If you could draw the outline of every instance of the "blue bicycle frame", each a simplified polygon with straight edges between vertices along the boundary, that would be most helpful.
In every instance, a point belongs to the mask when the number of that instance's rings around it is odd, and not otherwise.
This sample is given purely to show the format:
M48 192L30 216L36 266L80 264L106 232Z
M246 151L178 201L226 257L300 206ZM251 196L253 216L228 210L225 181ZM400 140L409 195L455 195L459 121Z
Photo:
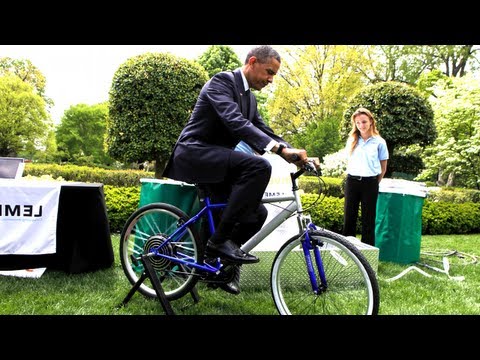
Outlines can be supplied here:
M283 207L282 211L262 227L263 228L244 244L241 247L242 251L249 252L285 221L294 213L297 212L297 220L299 228L299 236L303 237L302 246L306 262L307 270L313 291L318 294L326 288L327 282L319 248L312 245L312 241L309 232L318 229L311 221L309 216L304 215L298 186L295 180L306 170L302 169L293 174L292 172L291 177L293 186L291 195L283 196L264 197L261 202L265 204L290 201L288 205ZM223 266L219 258L213 265L204 262L200 263L196 262L192 257L181 253L177 253L178 257L174 257L164 254L160 250L170 242L182 237L190 226L206 215L208 220L208 226L211 234L215 233L215 225L212 210L225 208L227 203L211 203L210 198L206 196L204 199L205 206L196 214L190 218L187 222L182 223L166 240L163 244L153 248L147 256L158 256L189 267L212 273L218 273ZM313 249L316 266L320 280L320 284L318 284L310 252Z

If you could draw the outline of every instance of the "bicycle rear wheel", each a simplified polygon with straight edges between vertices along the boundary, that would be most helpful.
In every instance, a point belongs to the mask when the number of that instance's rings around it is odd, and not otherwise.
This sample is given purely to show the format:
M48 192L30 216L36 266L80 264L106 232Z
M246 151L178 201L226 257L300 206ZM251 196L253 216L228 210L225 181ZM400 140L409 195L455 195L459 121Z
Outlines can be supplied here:
M302 244L303 235L299 234L287 241L278 252L273 262L271 273L271 286L274 302L280 314L285 315L374 315L378 313L379 305L379 289L375 274L368 262L358 249L342 236L327 230L317 230L310 232L311 242L310 256L315 273L316 282L320 285L320 279L314 253L315 247L319 252L327 283L316 293L312 289L311 281L307 269L306 258L303 251Z
M181 210L171 205L163 203L154 203L142 207L133 213L126 222L120 238L120 255L122 267L126 276L133 286L144 273L144 265L139 261L136 265L131 257L138 258L143 254L150 253L152 248L165 244L160 250L161 254L197 263L203 254L203 243L201 242L193 225L187 227L184 233L167 243L166 239L182 224L190 218ZM147 259L152 265L168 300L175 300L187 294L195 285L198 280L197 271L194 267L184 265L179 262L158 256L153 256ZM148 297L156 297L156 293L150 280L148 278L140 285L139 292Z

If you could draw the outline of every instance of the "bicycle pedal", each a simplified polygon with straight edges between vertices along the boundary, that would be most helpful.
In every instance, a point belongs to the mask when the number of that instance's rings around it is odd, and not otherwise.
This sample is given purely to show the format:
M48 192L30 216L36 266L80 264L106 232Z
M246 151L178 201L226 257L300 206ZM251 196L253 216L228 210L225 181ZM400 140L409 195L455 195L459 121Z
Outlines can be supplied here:
M206 263L210 265L215 265L219 262L219 258L217 257L206 257L205 255L204 259L204 263Z
M214 289L219 289L217 288L221 285L217 283L208 283L207 286L207 288Z
M131 261L135 266L138 266L138 262L137 258L134 257L136 256L130 255Z

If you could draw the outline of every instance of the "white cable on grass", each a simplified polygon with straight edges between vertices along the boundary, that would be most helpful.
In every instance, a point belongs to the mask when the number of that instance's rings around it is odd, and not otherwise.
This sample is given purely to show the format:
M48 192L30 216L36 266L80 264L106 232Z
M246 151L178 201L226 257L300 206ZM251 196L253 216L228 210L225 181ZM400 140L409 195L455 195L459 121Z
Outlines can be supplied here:
M429 274L415 266L410 266L410 267L406 269L396 276L392 278L390 278L385 281L390 282L397 280L402 277L407 273L411 271L412 270L414 270L427 277L431 277L433 276Z
M448 259L447 257L443 257L443 261L442 261L444 268L445 269L440 269L430 265L423 263L418 263L417 261L417 264L421 265L438 272L445 273L448 277L450 279L456 281L464 281L466 277L462 276L451 276L449 273L450 268L450 264Z

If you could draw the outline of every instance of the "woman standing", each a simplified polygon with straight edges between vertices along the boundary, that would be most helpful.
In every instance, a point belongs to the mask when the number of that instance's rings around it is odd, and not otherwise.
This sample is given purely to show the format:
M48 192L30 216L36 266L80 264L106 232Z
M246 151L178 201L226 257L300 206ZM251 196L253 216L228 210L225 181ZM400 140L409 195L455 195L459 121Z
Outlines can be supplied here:
M378 195L379 183L385 174L389 155L386 143L377 130L375 120L371 112L365 108L359 108L353 113L351 118L352 128L347 141L346 150L348 155L347 174L345 189L344 226L343 232L345 236L355 236L359 205L361 203L362 242L370 245L375 246L375 229L376 207Z

